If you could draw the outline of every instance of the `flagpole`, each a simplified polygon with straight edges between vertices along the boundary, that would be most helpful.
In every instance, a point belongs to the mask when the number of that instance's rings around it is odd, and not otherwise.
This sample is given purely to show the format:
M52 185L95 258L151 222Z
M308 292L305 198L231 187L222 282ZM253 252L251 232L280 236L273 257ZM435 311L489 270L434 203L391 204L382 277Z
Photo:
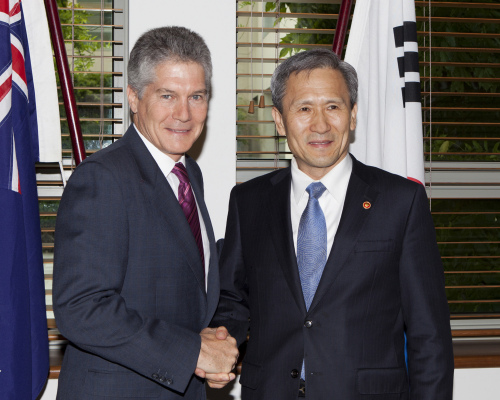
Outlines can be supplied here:
M337 55L340 59L344 45L346 33L352 5L353 0L342 0L337 26L335 32L332 49Z
M71 79L60 21L57 9L56 0L44 0L51 37L56 60L59 77L70 134L75 162L78 166L86 157L85 149L74 94L73 85Z

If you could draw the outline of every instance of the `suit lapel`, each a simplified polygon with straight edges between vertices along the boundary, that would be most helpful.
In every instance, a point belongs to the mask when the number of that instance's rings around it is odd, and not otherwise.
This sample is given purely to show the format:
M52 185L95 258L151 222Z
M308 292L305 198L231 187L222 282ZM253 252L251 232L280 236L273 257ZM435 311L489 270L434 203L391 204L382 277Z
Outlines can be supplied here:
M275 247L278 260L295 301L300 310L305 313L306 309L302 291L293 242L290 211L291 169L287 168L272 176L271 181L272 187L269 193L268 202L270 218L266 218L269 222L272 240Z
M142 177L142 183L143 193L154 209L158 211L164 220L166 229L168 229L170 237L176 238L179 244L179 248L184 254L186 260L194 274L198 282L200 288L205 294L205 286L203 268L199 255L199 251L195 240L185 216L168 182L155 161L138 135L133 126L131 126L122 140L126 143L134 156L136 162Z
M364 224L370 213L370 210L363 207L363 203L367 201L374 205L378 194L362 177L361 171L364 166L353 158L353 168L349 182L342 214L338 229L334 239L334 242L321 279L309 311L312 311L332 285L339 274L345 266L347 259L353 250L357 241L360 232L362 232Z

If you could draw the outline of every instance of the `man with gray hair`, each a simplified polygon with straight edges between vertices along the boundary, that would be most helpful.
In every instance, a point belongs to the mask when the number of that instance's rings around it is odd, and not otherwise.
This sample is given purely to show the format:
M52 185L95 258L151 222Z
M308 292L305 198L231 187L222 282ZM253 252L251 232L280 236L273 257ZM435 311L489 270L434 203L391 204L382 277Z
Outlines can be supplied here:
M297 54L280 64L272 76L271 85L274 106L272 113L279 134L286 137L293 158L290 167L273 172L235 187L231 194L225 240L220 262L221 298L212 326L224 324L240 345L249 336L240 379L243 400L290 400L303 397L315 400L410 400L452 400L453 362L448 308L444 290L444 276L425 190L417 183L361 163L348 153L350 134L356 126L357 76L355 70L329 50L313 50ZM405 336L407 341L407 363L405 359Z
M55 315L59 330L69 341L59 378L58 399L100 399L143 398L200 400L205 398L204 377L214 387L221 387L234 378L233 370L238 355L235 339L227 335L225 328L206 328L216 309L219 296L218 258L214 234L204 200L202 174L197 164L186 153L201 134L207 115L212 69L210 53L204 41L198 34L182 27L165 27L151 30L140 37L130 54L128 96L133 122L122 139L85 160L71 176L60 203L56 226L53 294Z

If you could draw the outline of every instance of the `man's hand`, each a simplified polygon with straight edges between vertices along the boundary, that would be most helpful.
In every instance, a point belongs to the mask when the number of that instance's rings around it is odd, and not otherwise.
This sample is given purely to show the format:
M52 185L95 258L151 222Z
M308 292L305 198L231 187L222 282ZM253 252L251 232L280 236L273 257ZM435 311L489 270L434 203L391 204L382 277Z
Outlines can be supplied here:
M195 374L200 377L206 379L210 387L217 388L221 388L231 381L235 379L235 374L229 372L235 367L239 354L236 345L236 340L230 336L226 328L221 327L217 328L205 328L200 334L202 340L201 345L200 353Z
M236 376L235 374L231 372L232 373L226 374L206 374L205 378L207 383L211 388L220 389L226 386L230 381L234 380Z

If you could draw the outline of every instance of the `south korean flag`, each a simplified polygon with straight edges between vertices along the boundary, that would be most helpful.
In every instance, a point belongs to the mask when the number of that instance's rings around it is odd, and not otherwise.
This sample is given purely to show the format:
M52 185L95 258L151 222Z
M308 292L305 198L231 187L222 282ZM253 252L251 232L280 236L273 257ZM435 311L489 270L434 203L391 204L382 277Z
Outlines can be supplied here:
M349 63L357 70L359 82L357 124L351 144L350 151L358 160L424 184L422 124L420 84L415 7L414 0L357 0L350 32L345 59Z

